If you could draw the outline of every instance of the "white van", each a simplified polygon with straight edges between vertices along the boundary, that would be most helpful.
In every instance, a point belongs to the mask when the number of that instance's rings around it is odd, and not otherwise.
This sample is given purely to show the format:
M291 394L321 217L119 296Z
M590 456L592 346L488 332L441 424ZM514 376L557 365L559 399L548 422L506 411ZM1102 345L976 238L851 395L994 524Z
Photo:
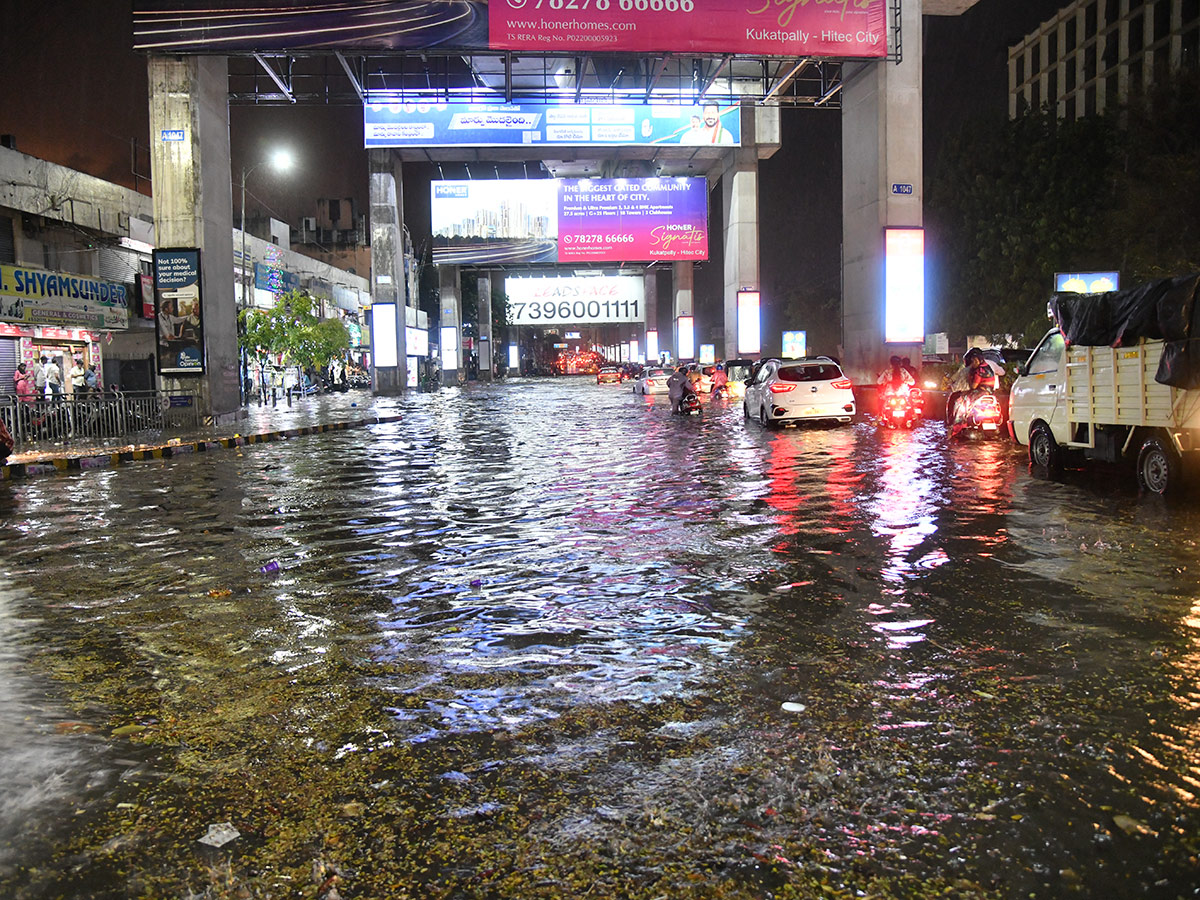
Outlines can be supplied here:
M1025 363L1010 391L1009 430L1016 443L1028 445L1031 463L1052 473L1060 472L1066 457L1116 462L1135 459L1138 482L1146 490L1160 494L1176 492L1183 480L1185 459L1200 453L1200 390L1185 390L1156 382L1165 341L1143 339L1124 347L1074 345L1068 348L1058 327L1049 331Z

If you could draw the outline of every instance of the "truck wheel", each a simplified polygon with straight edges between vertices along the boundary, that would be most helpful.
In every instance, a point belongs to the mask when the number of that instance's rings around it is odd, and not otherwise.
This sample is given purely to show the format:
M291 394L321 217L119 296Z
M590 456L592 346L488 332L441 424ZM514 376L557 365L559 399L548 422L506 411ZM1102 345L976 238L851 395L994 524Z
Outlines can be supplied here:
M1033 466L1045 469L1049 475L1057 475L1061 473L1063 468L1063 454L1048 425L1043 422L1037 422L1030 433L1029 444L1030 461Z
M1158 437L1152 437L1144 442L1138 455L1137 468L1138 485L1144 490L1161 495L1176 494L1182 483L1182 463L1179 456L1168 442Z

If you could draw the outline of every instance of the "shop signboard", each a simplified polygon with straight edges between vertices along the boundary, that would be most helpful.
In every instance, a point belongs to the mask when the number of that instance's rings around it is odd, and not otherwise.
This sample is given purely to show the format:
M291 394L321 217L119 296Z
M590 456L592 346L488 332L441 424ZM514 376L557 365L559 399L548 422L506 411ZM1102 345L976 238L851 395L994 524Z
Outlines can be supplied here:
M703 260L708 258L707 209L707 179L649 177L628 179L557 179L436 181L431 184L431 216L434 264L445 265Z
M364 16L356 4L250 5L232 0L189 3L185 11L177 0L135 0L133 7L134 49L161 54L185 52L218 53L297 49L408 51L429 49L474 51L501 50L565 53L697 53L800 57L883 58L887 51L888 0L578 0L468 0L398 4L407 14Z
M158 370L160 374L202 374L205 370L205 355L200 274L200 250L193 248L155 249L153 256L156 291L156 309Z
M126 286L77 275L11 265L0 265L0 320L21 325L42 325L103 330L122 330L128 328L128 300Z
M474 146L483 147L526 145L567 146L740 145L740 107L711 103L700 105L648 104L553 104L528 102L524 103L460 104L430 103L367 104L364 108L365 148Z

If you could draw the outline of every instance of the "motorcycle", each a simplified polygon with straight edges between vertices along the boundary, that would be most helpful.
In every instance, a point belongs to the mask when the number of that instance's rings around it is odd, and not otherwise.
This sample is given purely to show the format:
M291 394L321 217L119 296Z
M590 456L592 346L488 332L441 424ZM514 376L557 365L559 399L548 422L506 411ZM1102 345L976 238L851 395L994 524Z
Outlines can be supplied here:
M1005 423L1003 411L999 401L990 390L978 388L959 395L955 400L955 407L950 434L952 438L968 435L975 435L989 437L1003 433Z
M902 386L898 388L885 388L881 396L880 420L883 427L911 429L923 416L924 399L921 390L915 387Z
M700 414L701 410L701 404L698 396L695 392L689 391L684 393L679 403L679 414L683 415Z

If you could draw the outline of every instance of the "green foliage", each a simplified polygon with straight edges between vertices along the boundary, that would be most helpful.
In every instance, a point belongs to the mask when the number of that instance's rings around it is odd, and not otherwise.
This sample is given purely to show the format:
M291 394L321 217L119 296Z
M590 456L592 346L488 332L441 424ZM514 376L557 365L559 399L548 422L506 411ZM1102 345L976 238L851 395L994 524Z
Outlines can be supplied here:
M334 319L322 319L317 315L318 308L313 298L301 291L293 291L279 297L270 310L251 309L240 311L239 318L242 327L239 342L245 350L258 356L282 356L284 363L297 365L303 368L324 368L332 359L342 356L349 347L349 336L342 321Z
M928 180L926 212L936 297L930 318L934 330L950 332L954 341L967 334L1023 335L1027 342L1038 339L1048 326L1045 311L1056 271L1119 270L1126 285L1152 278L1200 269L1200 92L1194 76L1185 76L1120 113L1060 122L1051 110L1028 112L1013 120L972 125L951 139Z

